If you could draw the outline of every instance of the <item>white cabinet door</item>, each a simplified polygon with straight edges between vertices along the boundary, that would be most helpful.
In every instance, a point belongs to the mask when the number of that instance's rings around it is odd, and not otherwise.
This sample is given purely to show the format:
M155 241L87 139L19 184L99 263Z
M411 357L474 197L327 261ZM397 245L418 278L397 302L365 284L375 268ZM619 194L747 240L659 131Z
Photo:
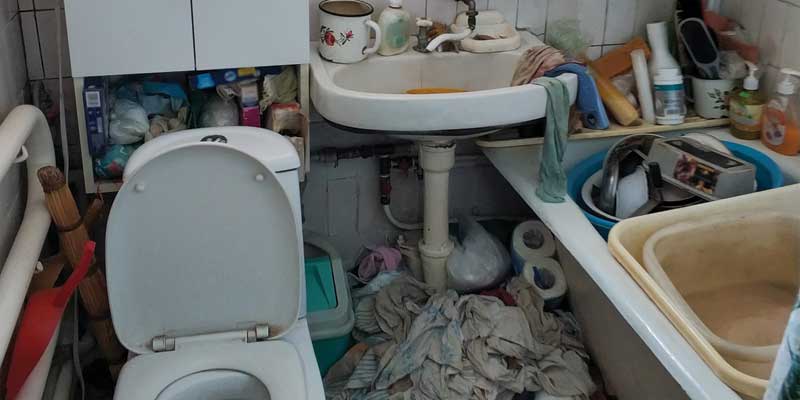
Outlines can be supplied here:
M91 76L193 70L195 68L190 0L66 0L65 4L72 71L73 76L80 77Z
M307 0L193 0L196 65L198 70L238 67L307 64L309 60L309 9Z

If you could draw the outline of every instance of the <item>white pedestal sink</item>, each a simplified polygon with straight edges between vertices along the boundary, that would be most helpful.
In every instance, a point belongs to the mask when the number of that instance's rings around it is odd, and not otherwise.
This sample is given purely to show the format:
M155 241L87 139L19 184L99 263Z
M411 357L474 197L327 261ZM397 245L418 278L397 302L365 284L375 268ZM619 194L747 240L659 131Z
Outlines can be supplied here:
M448 235L448 193L449 173L455 159L455 140L471 138L487 134L501 128L514 126L545 117L547 95L544 88L536 85L509 87L518 61L528 48L544 45L535 36L522 31L522 46L516 50L490 54L456 53L418 53L412 50L400 55L390 57L372 56L358 64L336 64L323 60L317 53L317 43L312 44L311 65L311 98L317 111L329 122L344 129L361 133L391 135L418 142L420 146L420 162L424 171L425 195L423 238L419 245L426 282L441 289L446 287L445 263L454 246ZM431 87L463 89L464 93L417 95L406 94L406 90ZM575 101L577 90L577 77L571 74L559 76L569 87L571 103Z

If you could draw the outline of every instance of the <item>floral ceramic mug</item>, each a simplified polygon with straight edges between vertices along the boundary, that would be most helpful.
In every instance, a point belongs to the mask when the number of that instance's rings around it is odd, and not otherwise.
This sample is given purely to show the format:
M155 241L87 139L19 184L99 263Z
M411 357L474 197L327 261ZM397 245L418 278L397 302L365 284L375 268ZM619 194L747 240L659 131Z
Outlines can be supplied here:
M326 0L319 4L320 12L320 33L319 53L324 59L338 63L354 63L364 60L368 55L376 52L381 42L381 30L377 23L372 21L371 16L374 10L373 6L363 1L357 0ZM375 45L369 48L370 36L370 29L375 31Z
M719 79L711 80L692 77L692 96L689 100L694 103L694 107L697 114L702 117L708 119L724 118L728 117L729 113L728 99L731 92L735 89L736 81L727 79Z

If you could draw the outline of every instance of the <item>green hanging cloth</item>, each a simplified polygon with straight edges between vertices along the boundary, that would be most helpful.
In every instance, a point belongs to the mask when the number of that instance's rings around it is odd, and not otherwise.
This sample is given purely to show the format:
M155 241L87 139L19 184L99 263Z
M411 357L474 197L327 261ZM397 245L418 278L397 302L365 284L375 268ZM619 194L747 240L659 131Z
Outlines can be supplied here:
M567 144L570 106L570 95L566 84L555 78L542 77L535 79L532 83L544 87L547 91L546 114L546 126L539 172L539 184L536 190L536 195L546 203L560 203L565 201L567 185L567 179L562 163Z

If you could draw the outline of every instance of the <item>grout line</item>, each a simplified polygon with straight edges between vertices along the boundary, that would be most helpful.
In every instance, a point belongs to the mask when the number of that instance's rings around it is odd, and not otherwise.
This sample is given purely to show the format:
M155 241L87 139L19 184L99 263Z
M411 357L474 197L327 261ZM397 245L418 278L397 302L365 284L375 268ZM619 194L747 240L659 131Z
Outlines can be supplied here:
M33 14L34 24L36 32L36 39L37 39L36 43L38 47L39 51L39 60L41 65L42 73L42 78L47 76L44 65L44 55L42 50L41 41L42 40L39 28L37 11L31 11Z

